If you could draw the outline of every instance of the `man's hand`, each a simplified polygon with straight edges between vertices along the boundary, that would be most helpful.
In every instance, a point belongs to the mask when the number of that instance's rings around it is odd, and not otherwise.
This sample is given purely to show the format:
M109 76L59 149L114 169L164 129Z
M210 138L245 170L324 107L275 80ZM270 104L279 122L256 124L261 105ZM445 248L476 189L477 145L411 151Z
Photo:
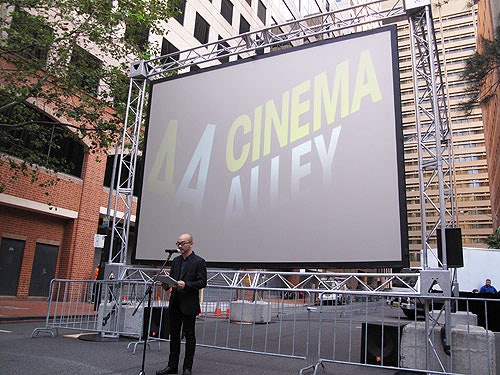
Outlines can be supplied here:
M177 288L181 290L183 290L185 287L185 282L181 280L180 279L177 283Z

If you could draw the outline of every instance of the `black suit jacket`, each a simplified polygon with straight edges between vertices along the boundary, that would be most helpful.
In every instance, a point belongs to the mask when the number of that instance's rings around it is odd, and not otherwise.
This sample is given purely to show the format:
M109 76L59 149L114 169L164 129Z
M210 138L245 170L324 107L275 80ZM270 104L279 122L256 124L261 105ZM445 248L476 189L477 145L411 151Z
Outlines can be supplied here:
M185 282L185 287L183 290L179 290L173 287L170 298L169 307L179 306L183 314L188 315L198 315L200 312L200 308L199 291L207 286L207 270L205 260L193 252L185 261L181 255L173 259L170 272L170 276L177 280L181 280ZM181 275L181 265L183 261L185 263L183 272Z

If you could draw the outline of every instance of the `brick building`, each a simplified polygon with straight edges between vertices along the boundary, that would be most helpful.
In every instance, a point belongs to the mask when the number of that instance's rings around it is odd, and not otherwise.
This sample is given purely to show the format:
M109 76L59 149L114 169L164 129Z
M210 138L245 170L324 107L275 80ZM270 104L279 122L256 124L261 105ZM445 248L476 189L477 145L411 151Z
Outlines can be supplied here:
M109 188L105 186L106 165L107 156L104 151L93 153L84 153L83 148L77 141L66 141L65 148L70 150L75 167L65 173L56 174L43 168L38 167L37 180L33 182L31 175L16 177L7 160L16 160L15 157L3 155L0 164L0 176L5 189L0 195L0 234L1 238L0 257L0 296L15 296L21 299L29 297L46 297L48 293L49 283L52 278L80 279L92 279L96 253L94 246L94 234L104 232L99 227L100 217L108 205ZM37 112L37 104L32 106Z
M94 234L107 232L99 224L108 204L109 188L104 185L106 166L106 154L84 154L81 178L65 174L57 174L58 183L48 188L40 185L51 179L51 175L42 170L39 175L40 180L36 183L31 183L29 179L19 179L13 184L7 184L6 190L0 194L0 228L2 253L0 283L0 296L16 296L21 299L39 296L47 297L48 284L52 278L79 279L90 279L94 277L93 271L96 264L96 250L94 246ZM6 162L0 165L1 176L7 177L12 174Z

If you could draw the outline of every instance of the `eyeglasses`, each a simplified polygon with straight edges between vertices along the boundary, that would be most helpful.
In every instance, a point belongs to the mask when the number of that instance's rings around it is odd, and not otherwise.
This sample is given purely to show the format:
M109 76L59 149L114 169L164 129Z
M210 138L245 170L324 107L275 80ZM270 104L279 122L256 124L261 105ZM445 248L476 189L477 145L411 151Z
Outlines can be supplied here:
M183 241L181 242L176 242L176 246L181 247L182 247L186 244L189 244L193 242L189 241Z

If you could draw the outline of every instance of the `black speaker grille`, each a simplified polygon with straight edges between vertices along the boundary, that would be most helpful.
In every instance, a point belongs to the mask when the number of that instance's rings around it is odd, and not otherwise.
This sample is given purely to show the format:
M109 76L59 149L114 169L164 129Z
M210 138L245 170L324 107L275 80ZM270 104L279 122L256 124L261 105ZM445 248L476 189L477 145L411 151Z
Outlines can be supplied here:
M459 268L464 266L463 257L463 250L462 243L461 228L445 228L446 240L446 249L447 267L454 268ZM437 229L437 242L438 256L440 261L443 261L443 255L441 241L441 229Z

